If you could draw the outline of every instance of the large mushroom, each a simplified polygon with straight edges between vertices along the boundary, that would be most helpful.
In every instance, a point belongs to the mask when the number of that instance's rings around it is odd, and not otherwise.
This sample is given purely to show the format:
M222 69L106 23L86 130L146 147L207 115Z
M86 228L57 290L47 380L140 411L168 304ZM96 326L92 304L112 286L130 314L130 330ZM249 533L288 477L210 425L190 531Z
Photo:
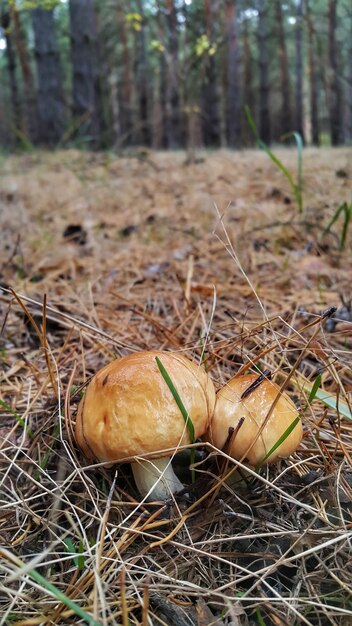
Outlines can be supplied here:
M190 423L186 423L172 393L159 368L156 357L160 359L182 401L194 430L194 439L200 437L208 428L215 404L215 391L212 381L203 368L179 354L167 352L145 351L131 354L113 361L97 373L91 380L79 405L75 432L77 443L87 457L114 464L127 457L142 457L148 454L148 459L138 458L131 464L136 484L142 496L155 500L165 499L184 488L172 469L170 454L181 446L191 443Z
M253 374L235 377L225 384L217 394L215 409L206 438L219 449L226 449L226 453L239 461L244 460L254 467L263 462L270 463L281 457L286 457L292 454L299 446L302 436L302 424L300 419L284 440L267 458L266 456L299 415L294 404L287 394L281 391L279 386L267 378Z

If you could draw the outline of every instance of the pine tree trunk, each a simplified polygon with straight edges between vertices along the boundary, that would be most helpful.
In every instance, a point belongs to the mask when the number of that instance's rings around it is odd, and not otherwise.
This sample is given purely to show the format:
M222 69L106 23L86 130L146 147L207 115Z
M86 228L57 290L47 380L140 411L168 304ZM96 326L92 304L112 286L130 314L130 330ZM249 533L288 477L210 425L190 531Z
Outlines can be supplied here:
M132 142L132 91L133 93L131 71L130 54L128 44L128 39L125 21L125 17L122 3L117 3L117 16L119 27L119 31L122 47L122 83L120 87L121 97L120 113L121 125L121 140L123 144Z
M336 34L337 8L337 0L329 0L328 10L329 28L329 46L330 68L330 79L329 83L330 99L330 128L331 142L333 146L343 143L343 134L342 97L340 81L338 74L339 70L338 66Z
M160 52L158 78L158 84L155 93L155 100L157 100L155 107L155 119L154 123L155 127L155 136L153 136L154 148L167 148L166 123L166 110L167 74L167 66L165 53L166 49L163 17L160 2L157 0L157 13L158 35L158 39L162 47Z
M146 47L145 34L145 18L142 0L137 0L138 11L142 18L141 25L141 29L138 34L138 48L137 81L137 89L139 104L140 128L140 140L143 145L149 146L151 141L150 137L148 91L148 68Z
M16 75L16 60L14 52L12 34L10 28L10 15L8 11L1 12L1 25L5 37L6 45L6 56L11 98L11 120L12 126L11 131L11 136L16 144L17 137L17 133L22 130L22 121L18 87Z
M118 149L120 145L121 139L121 121L119 101L118 86L118 79L115 67L109 70L109 77L108 81L109 85L109 102L111 114L111 120L113 136L111 142L111 144L114 149Z
M228 83L227 106L227 115L228 143L230 147L236 148L240 147L240 143L241 139L240 135L241 127L240 115L241 107L240 86L239 73L239 58L238 35L236 0L227 0L226 5L227 30L228 50Z
M301 136L304 142L303 112L303 65L302 32L303 6L303 0L298 0L296 18L295 40L296 56L296 81L295 104L295 129Z
M267 53L266 18L266 0L259 0L259 12L258 35L259 73L259 134L261 139L267 144L271 143L270 106L269 101L270 90Z
M94 0L70 0L69 6L70 12L71 52L73 75L73 112L78 129L78 134L94 147L100 146L101 131L99 110L100 110L98 94L99 92L97 58L97 36L96 19L94 7Z
M293 130L292 125L289 73L288 64L288 60L285 35L281 3L281 0L276 0L276 16L278 40L278 49L280 64L281 103L280 126L280 135L284 134Z
M3 89L0 92L0 146L8 148L13 148L13 138L11 135L11 131L8 118L7 117L7 109L8 109L6 100L6 96Z
M20 16L15 4L11 5L11 17L13 24L13 33L22 74L23 79L25 100L24 104L25 122L25 130L31 142L36 143L38 138L37 134L38 128L38 120L37 97L31 66L29 61L27 48L21 23Z
M166 0L168 32L168 56L169 54L166 99L166 133L168 148L175 149L180 148L180 120L179 97L178 74L178 48L177 25L177 17L174 4L174 0Z
M202 120L203 126L203 136L206 145L214 146L218 146L220 142L219 113L217 86L217 76L215 56L210 54L206 60L205 73L202 92L203 106L203 116ZM216 39L215 26L215 22L216 18L215 13L214 0L204 0L206 28L207 35L210 45L213 45Z
M349 142L352 142L352 14L351 16L351 20L349 34L350 32L349 43L349 53L348 76L347 99L347 113L348 119L347 123L348 131L348 138Z
M249 109L252 115L254 115L255 103L254 99L253 84L252 59L249 37L248 26L248 21L246 18L243 25L243 61L244 69L243 74L244 82L243 87L244 103ZM245 128L245 132L246 144L250 144L253 138L251 130L246 123Z
M310 108L311 130L311 140L314 145L318 146L320 142L319 139L319 129L318 106L318 81L317 72L314 49L314 32L313 23L308 0L306 0L306 10L308 33L308 63L309 73L310 95Z
M38 127L37 138L40 143L49 146L53 146L59 142L62 136L64 121L64 107L61 77L60 62L55 30L53 14L53 10L39 8L31 11L32 21L35 38L35 53L38 81Z

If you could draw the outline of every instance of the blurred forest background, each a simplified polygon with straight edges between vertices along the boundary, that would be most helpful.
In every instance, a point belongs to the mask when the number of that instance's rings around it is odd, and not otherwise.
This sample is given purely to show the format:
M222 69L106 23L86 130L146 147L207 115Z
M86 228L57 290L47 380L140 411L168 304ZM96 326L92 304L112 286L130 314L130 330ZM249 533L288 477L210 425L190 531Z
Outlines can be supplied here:
M329 145L349 144L352 140L352 6L350 0L112 0L0 0L1 23L0 38L0 146L10 149L38 145L120 149L127 146L148 146L156 149L192 147L240 147L254 145L255 139L245 117L245 104L251 112L262 140L271 144L290 131L298 131L306 143Z

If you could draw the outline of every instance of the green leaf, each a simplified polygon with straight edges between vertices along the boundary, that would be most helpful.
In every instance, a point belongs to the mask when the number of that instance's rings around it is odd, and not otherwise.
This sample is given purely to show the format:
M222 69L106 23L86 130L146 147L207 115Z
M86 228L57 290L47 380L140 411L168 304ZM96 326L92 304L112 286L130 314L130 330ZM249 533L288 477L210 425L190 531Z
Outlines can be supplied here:
M158 357L156 356L155 358L159 369L173 396L180 410L188 429L192 444L195 440L195 433L193 424L189 415L182 401L180 396L173 383L167 371Z
M297 425L300 421L300 416L297 416L295 419L284 432L281 436L268 452L266 454L263 458L257 465L255 469L256 469L257 472L258 470L261 466L276 450L287 438Z

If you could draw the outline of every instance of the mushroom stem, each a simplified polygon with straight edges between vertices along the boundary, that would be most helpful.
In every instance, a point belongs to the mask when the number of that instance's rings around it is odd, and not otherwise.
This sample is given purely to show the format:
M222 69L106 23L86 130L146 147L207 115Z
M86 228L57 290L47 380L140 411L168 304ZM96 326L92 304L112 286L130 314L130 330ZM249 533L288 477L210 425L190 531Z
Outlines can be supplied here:
M166 500L170 498L171 494L181 491L184 487L173 471L170 456L162 458L136 461L131 464L132 470L136 484L140 494L150 500Z

